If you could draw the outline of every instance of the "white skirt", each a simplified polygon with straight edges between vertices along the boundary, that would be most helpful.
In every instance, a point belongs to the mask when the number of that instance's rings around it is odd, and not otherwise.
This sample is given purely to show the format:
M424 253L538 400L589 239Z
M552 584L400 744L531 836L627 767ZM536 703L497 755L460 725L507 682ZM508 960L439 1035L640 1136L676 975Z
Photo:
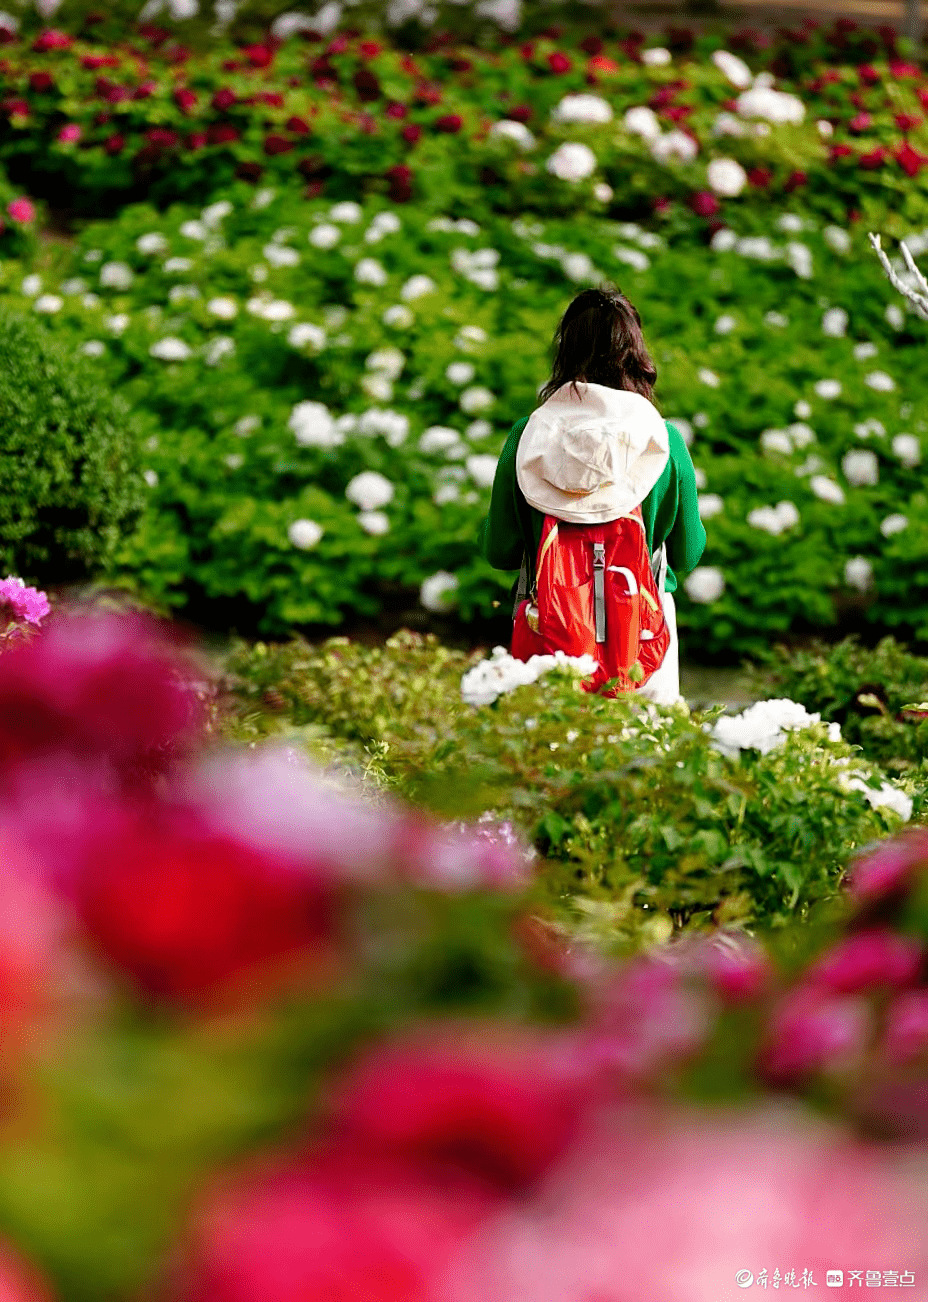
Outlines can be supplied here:
M679 649L674 596L664 590L661 595L664 616L670 631L670 642L663 664L642 687L638 689L636 695L653 703L668 705L681 701L679 667Z

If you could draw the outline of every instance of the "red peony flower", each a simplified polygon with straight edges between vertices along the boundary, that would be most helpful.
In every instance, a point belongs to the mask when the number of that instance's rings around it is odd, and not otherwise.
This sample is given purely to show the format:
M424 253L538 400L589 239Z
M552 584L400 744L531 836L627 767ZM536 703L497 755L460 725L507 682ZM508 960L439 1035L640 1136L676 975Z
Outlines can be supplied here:
M29 80L32 91L38 93L45 93L51 90L56 86L52 75L46 71L41 71L31 74Z
M748 182L752 187L763 189L768 187L773 177L773 173L770 169L762 167L748 169L747 174Z
M377 41L361 41L359 48L360 54L367 59L372 59L377 57L381 51L382 47Z
M693 107L688 105L681 106L671 106L665 109L663 114L666 118L675 123L681 122L693 113Z
M604 42L600 36L592 34L585 37L580 43L580 49L591 56L597 56L601 54L604 48Z
M150 128L145 133L145 139L150 144L162 148L173 148L179 143L180 139L179 133L172 129L161 127Z
M435 128L438 132L450 134L455 134L459 132L463 126L463 119L460 115L454 114L449 114L438 118L435 123Z
M690 197L689 204L693 212L702 217L712 217L720 210L720 203L716 196L710 191L700 191L695 193Z
M208 141L208 133L204 131L190 132L185 139L185 144L189 151L195 152L207 145Z
M78 124L73 123L62 126L55 137L60 143L74 143L80 140L83 134L83 128Z
M3 101L3 110L11 117L26 118L30 116L31 110L27 101L20 99L13 98Z
M548 55L547 62L549 67L553 73L560 75L569 72L572 68L573 64L569 57L565 54L561 52L554 52Z
M611 74L619 71L619 64L614 60L602 55L595 55L588 61L588 68L591 73L604 73Z
M923 108L928 109L928 89L920 88L915 92Z
M789 176L784 184L784 191L789 194L801 187L806 185L808 181L808 175L805 171L799 170L794 170Z
M408 114L408 110L407 106L401 103L393 101L387 105L386 112L386 116L391 119L395 119L400 120L405 118Z
M186 115L190 113L197 103L197 94L191 89L187 87L180 87L175 90L172 97L179 108Z
M671 209L672 204L670 199L662 196L654 199L651 206L653 211L659 215L664 215Z
M235 92L229 88L221 88L214 93L211 102L213 108L218 111L223 112L229 109L236 103L238 98Z
M344 53L349 49L349 41L346 34L341 34L334 37L330 42L326 50L326 55L336 55Z
M290 152L294 147L294 142L279 134L272 133L265 137L263 145L265 154L271 157Z
M274 50L265 44L255 44L243 49L242 53L247 59L251 66L257 68L267 68L274 62Z
M308 123L302 118L298 116L292 116L285 122L285 128L292 133L305 136L309 134L311 129Z
M873 118L871 114L863 110L848 122L849 129L855 133L860 133L870 129L873 124Z
M526 123L532 119L534 111L530 105L517 105L507 111L505 116L515 121Z
M921 169L928 161L928 157L917 152L907 141L896 151L895 158L907 175L911 177L917 176Z
M884 1044L884 1050L889 1061L895 1065L905 1063L924 1054L928 1048L928 990L922 988L899 994L890 1006L887 1015Z
M925 949L919 940L884 929L861 931L846 937L812 963L806 972L804 980L815 987L835 993L853 993L879 986L900 986L912 983L925 962Z
M520 54L523 60L529 61L534 57L535 47L533 42L525 42L520 48Z
M73 44L73 38L65 33L55 29L47 29L38 35L32 45L32 49L37 52L44 52L56 49L69 49Z
M307 185L305 192L305 197L309 200L313 200L319 197L324 193L326 184L324 180L319 179L311 182Z
M845 995L835 995L813 989L799 988L784 998L773 1012L759 1065L762 1076L772 1082L787 1082L821 1070L839 1066L862 1051L867 1036L868 1024L866 1009L859 1000Z
M894 60L889 61L889 72L895 79L921 78L921 70L917 65L901 60Z
M207 129L207 139L209 144L217 145L233 143L239 139L239 131L234 127L228 124L214 124Z
M899 113L894 118L895 124L899 130L905 132L916 129L922 124L923 119L918 115L907 113Z
M427 106L434 106L440 104L443 97L442 87L432 84L423 83L418 85L415 89L413 97L415 101Z
M316 949L329 937L332 921L331 892L311 870L248 847L211 828L192 810L153 805L134 810L124 808L98 818L83 838L73 888L77 913L96 947L149 994L180 998L199 997L237 977L296 954Z
M89 70L95 70L106 67L118 67L120 62L116 56L110 55L84 55L80 61L82 67Z
M833 163L842 158L852 156L854 152L852 148L848 145L841 143L830 147L829 152L829 162Z
M397 165L387 170L386 177L389 183L388 197L392 202L401 203L409 202L413 196L413 188L412 184L413 174L412 169L405 165Z
M124 136L119 133L114 133L103 142L104 151L110 156L114 156L120 153L124 149L126 141Z
M872 65L864 64L860 66L858 71L860 80L863 84L869 86L878 83L880 79L879 74Z
M355 73L352 80L356 92L360 100L364 103L373 102L381 98L383 93L380 82L375 73L368 69L362 68Z
M278 92L262 92L254 96L251 102L263 104L270 107L280 108L284 108L284 96Z
M888 149L883 146L879 146L873 150L859 156L857 161L859 167L865 170L878 170L886 161L890 155Z
M149 98L154 93L157 88L157 83L153 80L146 80L139 85L133 92L132 96L133 100L141 100Z
M12 219L18 223L25 224L32 222L36 216L36 210L32 201L26 198L19 198L11 201L7 206L7 212Z

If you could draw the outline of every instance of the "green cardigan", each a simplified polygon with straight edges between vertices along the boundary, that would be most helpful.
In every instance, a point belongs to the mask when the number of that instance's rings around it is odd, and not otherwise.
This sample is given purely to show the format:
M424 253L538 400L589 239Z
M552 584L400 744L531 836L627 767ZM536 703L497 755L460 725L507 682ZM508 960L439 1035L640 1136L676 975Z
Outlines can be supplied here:
M666 541L668 558L665 588L670 593L678 587L674 569L689 573L698 564L706 544L706 534L698 512L698 498L694 467L682 435L672 423L666 422L669 435L669 460L657 483L641 505L649 546L652 553ZM482 529L481 552L493 567L502 570L518 570L527 551L532 572L540 540L544 514L528 504L517 483L516 454L520 438L529 418L524 418L513 426L500 456L493 484L489 514Z

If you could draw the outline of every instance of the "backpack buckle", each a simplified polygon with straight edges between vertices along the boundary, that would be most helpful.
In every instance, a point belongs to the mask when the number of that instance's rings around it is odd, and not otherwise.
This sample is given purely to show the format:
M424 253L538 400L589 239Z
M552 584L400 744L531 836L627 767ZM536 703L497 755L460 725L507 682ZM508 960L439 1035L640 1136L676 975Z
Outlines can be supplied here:
M593 542L594 605L595 625L595 640L598 645L606 642L605 588L604 580L605 574L605 544L600 542Z

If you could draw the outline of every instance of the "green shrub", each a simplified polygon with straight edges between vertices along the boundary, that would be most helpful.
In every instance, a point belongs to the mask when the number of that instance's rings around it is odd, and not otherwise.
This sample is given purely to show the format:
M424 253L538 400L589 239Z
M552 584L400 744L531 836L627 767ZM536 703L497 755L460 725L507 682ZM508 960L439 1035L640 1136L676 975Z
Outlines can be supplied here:
M0 473L4 489L0 503L0 562L6 569L46 584L78 581L106 567L119 540L141 506L141 474L137 462L138 431L125 406L66 349L35 323L14 315L0 317Z

